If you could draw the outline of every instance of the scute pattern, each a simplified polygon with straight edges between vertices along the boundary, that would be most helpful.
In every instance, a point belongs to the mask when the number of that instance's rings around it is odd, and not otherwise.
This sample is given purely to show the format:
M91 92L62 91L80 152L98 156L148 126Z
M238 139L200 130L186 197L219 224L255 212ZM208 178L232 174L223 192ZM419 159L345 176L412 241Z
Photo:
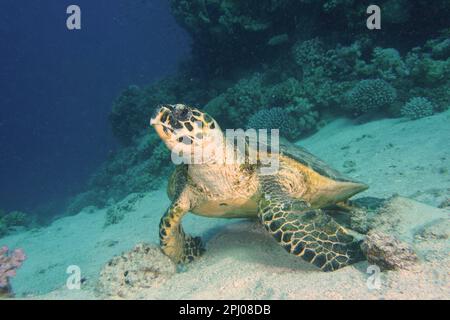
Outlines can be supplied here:
M310 168L321 175L336 181L347 182L357 182L345 176L339 172L330 167L323 161L312 154L305 149L294 144L284 139L280 138L280 150L282 154L291 158Z
M276 176L260 176L262 195L259 205L259 217L266 229L280 244L286 251L300 257L325 271L333 271L353 263L363 260L363 256L357 241L341 226L321 210L311 208L307 202L289 197L283 191Z

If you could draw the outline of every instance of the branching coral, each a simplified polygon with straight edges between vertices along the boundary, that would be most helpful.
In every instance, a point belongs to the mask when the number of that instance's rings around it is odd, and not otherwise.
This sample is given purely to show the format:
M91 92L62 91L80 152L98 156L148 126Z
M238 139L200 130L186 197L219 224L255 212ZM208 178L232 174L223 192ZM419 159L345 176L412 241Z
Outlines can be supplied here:
M288 139L292 139L298 129L294 119L291 118L284 109L276 107L277 108L265 109L261 110L254 114L249 120L247 126L248 129L267 129L269 133L271 129L277 129L280 131L280 135L285 137Z
M325 54L325 50L322 43L319 38L315 38L310 40L297 42L292 48L292 52L295 63L303 68L304 72L307 74L312 73L314 69L323 67L326 61Z
M274 108L261 110L254 114L248 121L247 128L260 129L279 129L281 135L290 140L298 140L301 136L314 130L317 126L319 115L317 111L314 111L314 107L307 99L301 98L294 98L293 103L283 108Z
M244 128L248 118L254 113L256 108L267 108L269 105L269 99L267 89L263 84L263 76L259 73L254 73L253 75L247 78L243 78L221 95L215 99L214 99L206 106L205 110L215 117L221 118L223 123L221 124L232 128Z
M419 48L414 50L413 50L408 54L406 58L406 62L408 66L411 71L411 77L418 85L422 85L430 87L446 83L450 78L450 57L446 60L436 60L432 58L430 54L421 52Z
M311 132L317 129L317 127L319 120L319 114L312 103L306 98L297 97L293 99L293 103L287 106L287 111L290 118L293 119L296 124L295 129L292 133L292 137L294 140L299 138L303 135Z
M21 267L23 262L26 258L24 253L21 249L17 249L10 253L8 247L4 247L0 248L0 297L7 297L12 296L13 292L10 283L10 278L16 276L16 270Z
M372 62L373 74L377 74L382 78L386 80L394 80L400 77L404 77L409 75L409 71L402 59L399 52L393 48L382 48L378 47L374 49Z
M382 109L383 107L387 107L394 102L397 97L396 90L390 84L383 80L379 79L372 79L368 80L362 80L352 89L347 94L347 108L351 110L358 115Z
M402 107L401 112L402 116L414 120L433 115L434 111L434 107L432 103L426 98L422 97L414 97Z
M438 39L432 40L427 43L427 46L430 46L432 51L433 58L437 59L441 59L444 60L450 58L450 40L449 38L446 38L442 39Z

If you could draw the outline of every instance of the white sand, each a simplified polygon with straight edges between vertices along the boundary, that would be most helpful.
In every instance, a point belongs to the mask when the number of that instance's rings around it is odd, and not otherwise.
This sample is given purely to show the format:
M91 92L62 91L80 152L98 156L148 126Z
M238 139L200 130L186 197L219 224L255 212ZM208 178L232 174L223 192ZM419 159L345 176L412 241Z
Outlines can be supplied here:
M363 195L379 197L388 197L395 193L416 199L432 205L437 205L450 196L450 111L438 115L416 121L409 121L402 119L391 119L376 121L361 125L353 126L349 120L342 119L333 122L322 129L317 134L299 143L345 174L349 169L344 167L345 161L351 161L355 163L354 171L347 174L366 183L371 187Z
M367 263L363 262L332 273L322 273L295 257L289 255L268 236L256 221L210 219L190 215L184 219L184 227L189 233L202 236L207 250L204 257L173 277L162 287L149 292L146 297L150 299L204 299L208 298L227 299L334 299L351 298L355 299L450 298L449 265L445 257L438 263L434 261L422 262L415 270L385 273L381 277L382 285L380 290L368 290L366 283L369 276L366 272ZM436 206L450 194L450 111L432 117L416 121L392 120L383 120L356 126L347 120L336 120L311 137L299 143L342 172L349 170L347 161L353 161L355 165L348 175L368 183L371 187L364 196L388 197L396 193ZM75 216L59 219L49 226L38 230L14 234L0 240L0 244L24 249L28 258L12 282L15 291L19 297L63 299L91 299L97 297L91 289L95 286L101 267L112 257L132 248L138 242L157 243L158 226L159 220L169 203L164 189L147 195L136 204L135 211L127 213L122 223L104 228L106 210L86 210ZM70 265L78 265L87 281L82 290L65 290L66 268Z

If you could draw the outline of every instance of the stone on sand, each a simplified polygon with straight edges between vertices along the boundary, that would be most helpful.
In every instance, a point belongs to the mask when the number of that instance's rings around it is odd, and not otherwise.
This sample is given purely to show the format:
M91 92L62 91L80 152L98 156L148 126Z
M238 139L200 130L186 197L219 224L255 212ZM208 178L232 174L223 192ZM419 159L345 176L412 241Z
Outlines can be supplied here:
M410 246L406 243L397 240L394 236L372 231L366 236L366 238L362 244L362 249L369 263L379 266L381 270L391 270L406 269L418 261L418 257Z
M176 273L176 265L166 256L162 252L158 246L141 243L134 247L131 251L125 253L110 260L101 271L97 289L100 294L109 298L128 299L136 299L145 296L146 289L156 288L160 286Z

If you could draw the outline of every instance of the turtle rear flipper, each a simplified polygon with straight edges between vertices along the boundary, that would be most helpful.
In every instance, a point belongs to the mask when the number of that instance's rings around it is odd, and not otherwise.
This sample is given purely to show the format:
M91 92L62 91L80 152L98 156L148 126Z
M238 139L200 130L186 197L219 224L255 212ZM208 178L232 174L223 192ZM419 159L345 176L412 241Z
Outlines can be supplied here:
M295 199L286 194L273 178L265 182L263 178L262 189L262 196L259 205L258 216L268 232L290 253L300 257L325 271L333 271L364 259L359 242L332 218L319 209L312 209L309 204L301 200Z

